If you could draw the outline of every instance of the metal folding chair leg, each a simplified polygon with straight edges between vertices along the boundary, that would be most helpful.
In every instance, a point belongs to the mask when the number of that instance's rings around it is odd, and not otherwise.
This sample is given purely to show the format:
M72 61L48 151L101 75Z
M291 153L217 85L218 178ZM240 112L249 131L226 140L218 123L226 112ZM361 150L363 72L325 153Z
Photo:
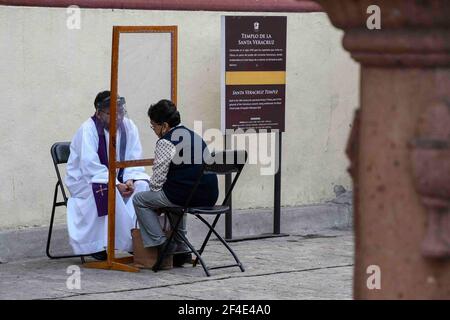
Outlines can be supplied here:
M159 255L155 264L152 268L153 271L156 272L158 271L161 265L163 260L166 255L167 249L173 240L174 233L172 233L167 242L165 247L163 249Z
M200 249L198 251L200 255L202 254L209 240L212 233L211 227L208 231L208 233L203 242ZM215 227L220 217L220 215L217 215L212 225L212 228L216 228ZM198 261L198 259L196 259L193 264L194 268L197 265Z
M196 215L196 217L200 219L205 225L207 225L211 232L215 233L214 234L218 239L228 250L231 253L235 260L241 271L244 272L245 270L242 264L237 256L228 244L217 232L204 218L199 215Z
M46 249L46 255L51 259L73 258L78 257L80 258L82 263L86 263L84 257L89 255L68 255L56 256L51 254L50 251L50 247L53 228L55 211L57 206L64 206L67 204L64 202L57 202L57 195L59 184L59 180L56 184L55 189L51 215L49 229L47 242Z
M170 236L166 243L166 244L162 251L159 255L155 264L152 268L153 271L156 272L158 271L166 254L167 250L172 242L175 235L175 229L176 231L180 222L181 222L182 216L178 219L175 225L175 228L172 219L170 215L166 213L168 219L173 231L172 231Z
M199 253L195 248L189 241L178 229L180 223L183 218L181 214L176 223L174 223L170 214L167 215L172 229L173 230L169 238L165 247L158 258L157 262L152 269L153 271L157 272L166 254L167 249L172 241L176 235L185 243L196 256L196 261L199 260L207 276L210 276L210 273L204 261Z
M181 232L177 231L178 236L180 237L191 250L196 256L196 260L194 261L198 261L199 260L205 272L208 277L210 276L210 274L209 270L201 256L201 255L194 247L189 241ZM194 265L193 265L194 267L196 266Z
M235 253L225 240L214 229L218 221L220 216L216 217L212 225L201 216L198 214L194 215L209 228L208 234L202 244L201 248L197 251L194 247L184 235L184 234L177 229L183 217L181 214L177 220L175 224L170 214L168 214L169 222L173 231L167 241L165 246L160 254L156 263L152 269L156 272L158 271L161 264L168 248L174 239L175 236L177 236L190 248L191 252L195 254L196 258L193 264L194 268L200 260L200 262L207 276L211 276L209 270L222 268L235 267L239 267L242 272L245 271L244 267ZM206 264L201 256L209 240L212 233L216 236L219 241L224 245L231 254L236 262L236 264L224 265L223 266L207 267Z

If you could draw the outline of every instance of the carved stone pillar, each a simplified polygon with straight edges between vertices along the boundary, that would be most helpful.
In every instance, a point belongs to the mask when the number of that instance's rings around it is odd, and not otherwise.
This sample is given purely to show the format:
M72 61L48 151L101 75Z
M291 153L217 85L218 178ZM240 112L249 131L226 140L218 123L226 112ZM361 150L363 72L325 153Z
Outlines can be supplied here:
M347 150L352 162L351 171L355 185L355 251L354 295L355 299L450 299L450 152L450 0L341 0L318 0L335 26L345 31L343 45L361 65L361 77L359 122L352 134ZM381 30L369 30L365 24L370 15L366 9L371 5L378 5L381 10ZM381 289L369 289L367 268L372 265L380 266L381 273Z

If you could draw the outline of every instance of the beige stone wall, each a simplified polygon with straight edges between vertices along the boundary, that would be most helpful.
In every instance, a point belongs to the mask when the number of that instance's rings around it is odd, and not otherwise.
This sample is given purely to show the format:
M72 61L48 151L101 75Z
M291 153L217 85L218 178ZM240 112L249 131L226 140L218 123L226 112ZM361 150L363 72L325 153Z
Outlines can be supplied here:
M81 10L81 30L69 30L66 26L67 13L64 9L2 7L0 9L0 84L2 107L0 122L0 166L2 173L0 188L0 229L47 224L50 213L55 177L49 151L53 142L70 140L79 125L93 113L93 100L97 92L109 87L110 75L111 34L113 25L179 25L178 88L178 104L186 125L192 126L195 120L203 120L203 128L220 127L220 15L234 13L113 10ZM350 179L346 172L347 162L344 151L354 109L358 106L358 67L340 45L342 33L331 26L325 13L293 13L288 15L286 132L283 140L282 205L291 206L319 202L333 197L332 187L335 183L350 187ZM258 166L248 166L234 194L234 207L241 208L273 206L273 177L260 176ZM59 221L63 220L65 210L59 209Z

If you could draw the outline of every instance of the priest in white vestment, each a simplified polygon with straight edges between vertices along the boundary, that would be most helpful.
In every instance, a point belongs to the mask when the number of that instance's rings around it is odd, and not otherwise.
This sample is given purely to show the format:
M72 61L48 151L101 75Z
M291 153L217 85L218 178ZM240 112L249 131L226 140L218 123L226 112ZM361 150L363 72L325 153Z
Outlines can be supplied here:
M70 194L67 205L67 220L70 243L75 254L103 254L101 259L105 259L107 254L103 251L107 248L108 226L107 204L108 184L109 116L110 91L103 91L98 94L95 101L96 112L94 116L83 123L74 136L70 146L70 155L67 165L67 173L65 182ZM136 193L149 190L149 178L143 167L130 167L118 170L116 182L115 249L123 251L132 251L131 229L135 226L136 218L132 200ZM116 148L116 159L121 161L142 159L142 149L136 125L129 119L125 117L124 98L118 98L118 124Z

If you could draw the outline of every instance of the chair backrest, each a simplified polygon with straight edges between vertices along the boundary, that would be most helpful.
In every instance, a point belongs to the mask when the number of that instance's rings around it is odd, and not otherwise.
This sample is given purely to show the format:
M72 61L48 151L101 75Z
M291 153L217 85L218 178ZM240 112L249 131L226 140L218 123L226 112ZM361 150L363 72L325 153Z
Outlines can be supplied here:
M212 153L210 158L206 159L199 177L190 194L187 201L186 200L185 208L188 208L191 200L195 193L203 175L205 174L212 173L222 175L236 173L236 174L228 190L226 190L226 194L224 199L221 205L225 205L228 201L231 195L233 189L241 173L244 166L247 161L247 150L225 150L221 151Z
M51 150L51 154L54 165L58 180L56 188L59 185L62 194L65 202L67 203L67 197L64 189L63 184L59 170L58 165L67 163L70 153L70 142L57 142L52 145Z
M52 145L51 149L51 153L53 161L55 165L67 163L70 153L70 142L57 142Z
M240 172L247 161L247 150L225 150L221 151L212 153L210 159L206 159L204 167L204 173L212 173L224 175L225 174L237 173Z

